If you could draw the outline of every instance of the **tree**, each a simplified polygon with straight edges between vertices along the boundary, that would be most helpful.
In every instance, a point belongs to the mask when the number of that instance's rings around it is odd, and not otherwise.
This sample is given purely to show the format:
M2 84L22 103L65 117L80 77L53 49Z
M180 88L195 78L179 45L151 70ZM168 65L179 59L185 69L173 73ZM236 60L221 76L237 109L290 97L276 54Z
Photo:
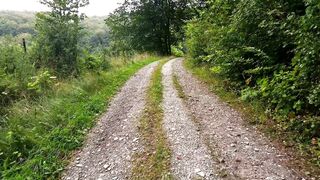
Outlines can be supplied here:
M35 52L36 56L36 64L52 69L60 75L68 75L73 74L77 72L77 65L78 49L77 47L79 39L79 35L80 27L79 22L84 18L84 14L79 15L79 8L83 7L89 4L89 0L41 0L41 3L51 8L51 12L47 13L38 13L36 21L36 29L38 33L37 41L36 45L37 47Z
M128 0L112 14L110 16L106 21L111 31L112 36L117 45L123 45L125 49L131 48L137 51L144 51L155 52L166 55L171 54L171 46L184 38L183 27L187 20L191 19L195 13L194 6L203 4L202 1L186 0L177 1L171 0Z

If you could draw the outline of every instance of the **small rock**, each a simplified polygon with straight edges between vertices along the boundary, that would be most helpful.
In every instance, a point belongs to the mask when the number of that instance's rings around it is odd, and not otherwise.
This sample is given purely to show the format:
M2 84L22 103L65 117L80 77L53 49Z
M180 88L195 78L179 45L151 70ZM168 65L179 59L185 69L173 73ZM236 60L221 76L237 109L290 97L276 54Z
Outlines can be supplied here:
M76 167L83 167L83 165L81 164L77 164Z
M102 167L105 169L109 168L110 166L110 164L106 164Z
M233 147L237 146L233 143L229 146Z
M241 162L241 160L239 159L234 160L237 162Z
M135 138L134 140L133 138L133 142L135 142L139 140L139 138Z
M120 138L116 137L115 136L114 141L116 141Z
M255 152L259 152L260 150L256 148L254 150Z
M205 173L201 171L196 174L199 175L201 177L205 177Z
M219 161L220 163L224 163L226 161L222 158L220 158Z

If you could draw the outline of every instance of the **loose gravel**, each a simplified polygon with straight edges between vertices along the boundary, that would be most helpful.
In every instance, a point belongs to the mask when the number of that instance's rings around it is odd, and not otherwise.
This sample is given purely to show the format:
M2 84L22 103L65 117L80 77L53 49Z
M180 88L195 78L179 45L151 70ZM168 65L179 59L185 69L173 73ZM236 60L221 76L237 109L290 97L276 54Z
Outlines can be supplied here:
M83 149L76 153L75 159L69 166L61 179L67 180L70 179L90 179L109 180L126 179L130 176L132 156L135 152L142 152L143 148L139 140L140 139L137 126L145 105L146 90L147 90L151 76L158 63L157 61L143 68L135 75L131 78L113 100L107 112L98 122L89 135L85 145Z
M262 135L254 128L247 128L243 120L238 113L231 108L225 103L221 102L218 97L208 90L206 86L195 78L188 72L184 68L182 59L174 60L174 69L181 85L186 96L186 103L193 115L199 122L202 132L206 137L208 141L208 145L218 153L216 157L228 173L241 179L260 179L277 180L288 179L286 180L302 179L295 170L291 169L286 166L286 162L289 162L291 158L284 153L278 150ZM195 132L188 132L189 135ZM180 118L176 118L176 120L180 120ZM183 127L185 129L189 128Z
M303 179L296 170L290 169L287 165L293 158L274 147L271 142L253 127L249 128L239 114L223 102L204 85L183 67L183 59L173 59L164 65L162 71L163 77L162 81L164 88L162 105L164 114L163 125L172 153L171 166L171 172L174 178L183 180L200 179L219 179L282 180L288 180ZM145 99L151 76L158 63L156 62L141 69L135 76L130 79L113 100L107 112L99 121L89 134L83 149L77 152L74 159L62 176L63 180L79 179L116 180L129 179L131 174L133 157L134 153L142 153L144 148L140 140L138 126L146 104ZM185 96L182 100L173 82L173 75L177 77Z
M171 60L163 66L162 72L163 76L164 94L163 104L164 116L164 124L163 126L166 132L172 153L171 168L172 173L175 179L217 179L213 167L213 162L208 149L201 138L197 127L193 121L190 114L184 104L182 99L178 97L178 93L174 86L173 81L172 67L174 60Z

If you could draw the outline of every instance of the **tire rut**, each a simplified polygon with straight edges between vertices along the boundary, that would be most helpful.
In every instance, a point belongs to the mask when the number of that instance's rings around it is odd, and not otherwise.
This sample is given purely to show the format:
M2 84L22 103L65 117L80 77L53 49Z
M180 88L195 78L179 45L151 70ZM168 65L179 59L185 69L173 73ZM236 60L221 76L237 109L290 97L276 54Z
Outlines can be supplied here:
M185 106L182 99L178 97L178 93L173 84L173 72L172 65L175 60L171 60L163 66L162 73L163 76L164 94L163 104L164 116L163 126L167 136L172 153L171 168L172 173L175 179L217 179L214 170L214 162L213 162L208 149L201 138L197 127Z
M232 109L226 104L220 101L218 97L208 90L208 88L195 78L188 72L184 68L182 58L174 61L174 69L184 92L187 97L185 101L188 107L201 126L201 130L207 140L209 145L215 150L221 165L225 167L228 173L240 179L260 179L279 180L286 179L290 180L297 179L303 179L296 171L287 167L286 162L290 161L290 157L276 149L267 139L253 128L251 129L245 127L244 121L237 112Z
M124 179L128 179L131 173L132 159L132 155L137 152L142 152L143 147L139 141L139 133L137 125L139 124L139 120L143 112L145 104L146 91L148 87L151 76L158 63L159 62L154 62L143 68L131 78L114 98L106 114L98 121L96 126L90 132L84 147L76 153L75 159L68 167L63 175L62 179L66 180L71 179L104 179L109 180Z

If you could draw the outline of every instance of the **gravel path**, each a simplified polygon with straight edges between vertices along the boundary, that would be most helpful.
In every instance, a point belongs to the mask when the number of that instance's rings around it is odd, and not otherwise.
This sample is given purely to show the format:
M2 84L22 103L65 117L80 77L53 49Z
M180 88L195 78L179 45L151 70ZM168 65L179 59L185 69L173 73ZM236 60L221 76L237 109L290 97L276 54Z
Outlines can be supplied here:
M126 179L130 176L131 164L131 157L136 152L141 152L143 148L139 141L139 135L137 127L138 121L144 108L146 92L150 79L152 73L158 63L156 62L141 69L136 75L131 78L113 100L107 112L98 122L89 135L84 148L77 153L74 160L67 169L62 178L63 179L106 179L104 180Z
M164 128L168 137L170 147L172 151L171 170L173 175L175 179L216 179L213 170L213 162L208 149L205 144L200 137L198 130L189 113L186 107L185 107L182 99L178 97L178 93L174 86L172 76L172 66L174 61L171 60L163 66L162 72L163 76L164 94L163 104L164 116Z
M182 63L182 59L174 60L174 70L176 73L186 95L186 103L193 115L199 122L201 129L205 135L211 148L217 151L217 157L227 172L241 179L264 179L275 180L288 179L286 180L302 179L294 171L286 166L286 162L291 161L289 156L280 152L264 137L253 128L247 129L244 124L244 121L237 112L233 110L226 104L220 101L219 98L209 91L204 85L185 70ZM188 134L192 134L195 132L188 132ZM179 100L176 104L180 104ZM178 117L176 120L180 120Z

